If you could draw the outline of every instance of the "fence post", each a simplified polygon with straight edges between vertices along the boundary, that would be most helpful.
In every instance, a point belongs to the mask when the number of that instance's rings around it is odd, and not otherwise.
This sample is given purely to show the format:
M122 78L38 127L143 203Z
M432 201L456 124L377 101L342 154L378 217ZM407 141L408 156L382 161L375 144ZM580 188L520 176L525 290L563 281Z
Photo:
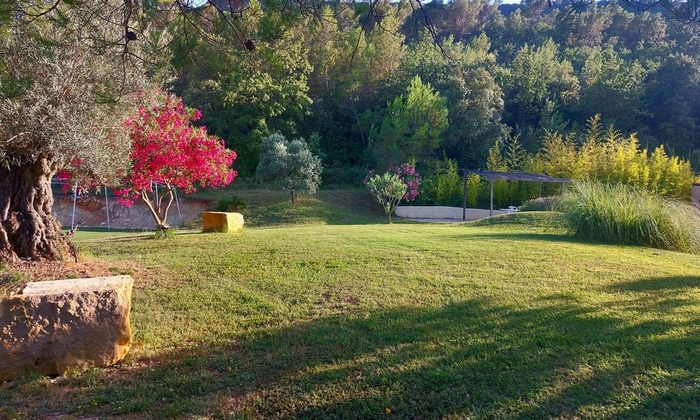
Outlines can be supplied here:
M75 215L77 199L78 184L77 180L74 189L74 194L73 207L71 225L71 230L74 231L75 229Z
M109 207L108 196L108 192L106 184L104 185L105 197L106 209L107 227L109 231L111 229L110 224Z

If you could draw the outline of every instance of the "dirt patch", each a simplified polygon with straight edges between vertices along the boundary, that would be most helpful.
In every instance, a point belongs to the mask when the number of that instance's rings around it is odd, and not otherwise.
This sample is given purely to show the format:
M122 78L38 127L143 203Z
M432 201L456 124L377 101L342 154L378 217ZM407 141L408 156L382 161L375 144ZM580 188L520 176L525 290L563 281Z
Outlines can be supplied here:
M153 217L146 206L138 201L130 207L123 206L111 197L106 203L104 197L78 197L74 207L72 196L60 196L56 198L51 212L61 223L65 227L77 226L82 227L96 227L118 229L153 229L155 225ZM168 216L168 221L171 226L181 226L185 223L195 220L201 220L202 212L210 209L212 201L184 198L180 198L177 203L173 203Z
M49 262L45 261L40 263L30 261L17 263L0 269L0 299L10 292L16 290L28 282L63 279L87 278L127 274L134 275L140 268L137 263L126 261L117 263L98 260L80 258L78 262L70 260Z

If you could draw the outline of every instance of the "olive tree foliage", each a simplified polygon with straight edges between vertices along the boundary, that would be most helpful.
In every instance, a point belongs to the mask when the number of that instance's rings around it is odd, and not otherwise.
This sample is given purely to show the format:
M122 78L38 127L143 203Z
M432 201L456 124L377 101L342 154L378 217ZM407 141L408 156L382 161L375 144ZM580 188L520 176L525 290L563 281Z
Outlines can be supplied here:
M131 93L146 90L149 85L143 60L133 60L120 48L113 48L80 36L82 27L48 20L32 22L27 19L8 23L9 29L0 36L0 54L3 58L0 68L0 261L14 261L18 259L53 260L64 256L67 242L51 212L53 201L50 180L57 171L72 165L99 182L110 183L117 179L119 170L127 165L130 144L126 130L121 126L123 118L135 110L135 98ZM54 8L43 11L58 20L64 11ZM101 31L107 38L111 32L108 25ZM97 19L93 24L97 27L101 24Z
M323 168L321 159L310 151L304 139L300 138L289 141L281 134L272 134L262 140L260 160L256 172L256 178L262 182L270 182L282 188L291 192L292 203L296 203L296 191L301 190L311 194L315 193L321 181L321 175Z

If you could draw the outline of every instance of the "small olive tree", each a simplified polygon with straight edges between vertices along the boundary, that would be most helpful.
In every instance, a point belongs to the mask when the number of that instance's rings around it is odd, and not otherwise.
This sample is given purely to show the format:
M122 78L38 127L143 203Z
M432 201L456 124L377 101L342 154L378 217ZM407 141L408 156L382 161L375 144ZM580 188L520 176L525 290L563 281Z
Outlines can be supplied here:
M407 191L408 187L397 174L387 172L382 175L374 175L367 180L366 186L370 192L383 208L387 217L387 221L390 225L392 222L391 216L395 209L403 198Z
M321 159L310 151L304 139L300 138L289 141L281 134L272 134L262 140L260 160L256 172L256 178L260 181L273 183L285 190L290 190L293 205L296 201L296 191L301 190L311 194L315 193L321 181L322 165Z

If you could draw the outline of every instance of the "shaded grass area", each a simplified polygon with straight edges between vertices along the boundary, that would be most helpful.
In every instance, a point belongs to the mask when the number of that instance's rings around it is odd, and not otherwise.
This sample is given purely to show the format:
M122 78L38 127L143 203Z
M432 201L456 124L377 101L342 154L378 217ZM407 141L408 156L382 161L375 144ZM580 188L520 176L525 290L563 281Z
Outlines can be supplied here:
M73 374L55 383L37 377L0 386L0 418L40 418L55 412L70 417L171 418L235 419L242 418L360 418L534 419L547 418L695 418L700 416L700 296L700 262L696 256L652 249L574 242L544 226L537 228L525 221L505 226L395 224L391 225L316 225L244 230L240 235L180 234L172 241L156 241L133 235L78 237L82 249L116 267L137 267L132 317L136 343L125 362L115 368Z
M564 214L559 212L549 211L539 211L533 212L521 211L513 213L500 215L478 220L471 222L472 226L488 227L503 227L510 228L516 226L526 229L537 230L549 230L553 232L563 233L567 231L568 227Z

